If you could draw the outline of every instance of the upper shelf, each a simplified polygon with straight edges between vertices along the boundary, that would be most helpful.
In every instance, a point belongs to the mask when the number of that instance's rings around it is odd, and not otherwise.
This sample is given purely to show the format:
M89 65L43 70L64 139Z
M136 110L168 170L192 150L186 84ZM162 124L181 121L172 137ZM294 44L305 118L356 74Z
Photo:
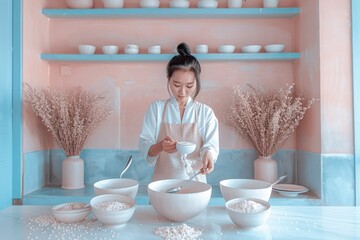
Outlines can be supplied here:
M90 62L122 62L143 61L150 62L163 61L167 61L171 59L175 54L116 54L112 55L102 54L95 54L91 55L81 54L45 54L41 54L41 59L49 61L73 61L78 62L83 61ZM200 54L193 54L200 60L212 62L210 61L290 61L295 60L300 58L300 53L292 52L283 52L281 53L244 53L222 54L218 53Z
M115 9L109 8L94 8L92 9L43 9L42 13L50 18L127 18L131 17L138 18L179 18L183 17L192 18L287 18L292 17L300 13L300 8L119 8Z

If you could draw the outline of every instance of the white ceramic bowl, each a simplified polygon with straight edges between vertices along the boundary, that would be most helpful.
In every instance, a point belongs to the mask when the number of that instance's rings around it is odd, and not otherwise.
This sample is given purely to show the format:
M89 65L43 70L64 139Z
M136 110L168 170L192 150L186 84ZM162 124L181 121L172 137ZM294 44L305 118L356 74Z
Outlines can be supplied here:
M264 48L266 52L270 53L274 53L281 52L285 49L285 45L283 44L269 44L271 45L266 45Z
M94 2L93 4L93 0L65 0L66 4L69 8L77 9L86 8L93 8Z
M222 45L218 47L218 52L221 53L232 53L234 52L236 47L233 45Z
M182 154L188 154L192 153L195 149L196 148L196 144L191 142L183 141L179 141L176 143L176 147L177 151L181 153Z
M228 214L231 220L240 228L252 228L257 227L261 225L266 222L271 212L271 208L270 204L266 201L260 199L252 198L236 198L226 202L225 206ZM252 203L256 202L256 205L252 204L241 204L240 201L251 201ZM247 206L252 205L254 209L258 209L259 211L250 210ZM257 207L261 205L261 208Z
M161 52L161 46L159 45L156 45L148 47L148 53L151 54L160 54Z
M115 45L104 45L106 46L102 46L102 50L104 54L117 54L119 50L119 47Z
M226 201L236 198L256 198L261 199L267 202L270 198L272 190L272 187L270 183L263 181L252 179L228 179L220 181L220 188L222 195Z
M200 54L204 54L208 53L208 45L204 44L199 44L201 45L197 45L195 51L195 52Z
M261 48L261 45L249 45L241 47L241 51L244 53L256 53L260 52Z
M191 5L190 4L189 0L170 0L169 5L170 8L187 8Z
M227 5L228 3L228 8L239 8L243 7L246 2L246 0L228 0Z
M137 180L125 178L114 178L112 179L108 179L99 181L95 183L94 184L94 190L96 195L113 194L115 194L127 196L133 198L134 200L138 191L139 183Z
M177 179L166 179L153 182L148 185L148 193L151 204L158 213L164 217L170 220L175 221L185 221L193 218L201 213L207 206L209 202L211 196L212 188L209 184L197 181L191 181L184 186L182 190L177 193L165 193L169 188L176 187L181 185L187 180Z
M120 226L128 222L132 217L136 208L136 204L135 200L129 197L121 195L111 194L97 196L91 199L90 204L93 212L98 221L99 221L104 225L109 227L113 227ZM121 209L115 210L116 209L108 210L99 208L97 204L105 203L110 202L120 204L127 204L128 208Z
M217 8L218 6L218 1L216 0L200 0L199 2L198 0L197 7L200 8Z
M124 0L101 0L104 6L104 8L123 8L124 4Z
M92 45L79 45L78 48L80 54L94 54L96 50L96 47Z
M159 8L160 4L160 1L158 0L141 0L140 3L140 7L143 8Z
M139 52L139 46L134 44L130 44L126 45L126 46L124 50L124 53L129 54L138 54Z
M62 222L68 223L72 223L81 221L85 219L89 214L91 210L91 209L90 205L85 203L79 202L69 202L71 203L67 203L56 205L52 208L52 212L56 219Z

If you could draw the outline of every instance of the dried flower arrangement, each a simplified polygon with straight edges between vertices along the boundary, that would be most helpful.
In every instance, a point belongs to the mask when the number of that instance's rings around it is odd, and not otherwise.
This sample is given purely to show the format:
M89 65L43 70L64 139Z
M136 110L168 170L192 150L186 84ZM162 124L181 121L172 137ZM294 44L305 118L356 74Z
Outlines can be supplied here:
M41 120L44 125L51 133L67 156L75 156L79 155L87 139L95 129L103 121L111 114L111 108L108 104L108 98L100 94L90 91L84 90L80 87L68 91L62 90L58 90L49 88L41 90L32 88L29 84L25 84L24 91L24 98L25 102L29 103L32 109Z
M288 137L292 134L303 118L305 113L311 106L315 100L314 98L307 100L300 96L294 97L293 90L295 85L291 83L286 90L282 89L271 91L265 93L249 85L249 91L245 91L238 85L233 88L233 104L230 109L229 122L230 126L234 127L235 131L248 142L253 144L260 156L270 156L276 152L285 142Z

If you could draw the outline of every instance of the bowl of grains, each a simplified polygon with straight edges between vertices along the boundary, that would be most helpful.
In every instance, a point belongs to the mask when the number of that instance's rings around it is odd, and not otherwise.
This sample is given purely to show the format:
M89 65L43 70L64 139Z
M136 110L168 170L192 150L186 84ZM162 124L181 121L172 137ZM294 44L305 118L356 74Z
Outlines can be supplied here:
M260 199L254 198L236 198L226 202L225 207L226 205L226 210L231 220L240 228L252 228L257 227L261 225L266 222L270 214L271 208L270 204L266 201Z
M96 195L111 194L117 194L126 196L130 197L134 199L138 191L139 183L137 180L126 178L116 178L112 179L107 179L99 181L95 183L94 184L94 190Z
M55 218L59 221L67 223L72 223L82 221L88 216L91 210L91 206L88 204L81 202L69 202L71 203L67 203L56 205L52 208L52 212Z
M104 226L111 227L115 227L120 226L127 223L132 217L136 208L136 203L134 199L127 196L120 195L116 194L107 194L101 195L95 197L91 199L90 204L93 212L98 221L102 223Z
M151 204L158 213L164 217L170 220L175 221L186 221L200 214L207 206L209 202L211 196L212 188L209 184L197 181L190 181L183 185L187 181L182 179L165 179L152 182L148 185L148 193ZM175 193L167 193L166 191L169 189L178 186L184 186L181 190Z
M271 195L272 189L272 185L269 183L264 181L252 179L228 179L220 181L220 190L225 201L235 198L256 198L261 199L265 201L269 201Z

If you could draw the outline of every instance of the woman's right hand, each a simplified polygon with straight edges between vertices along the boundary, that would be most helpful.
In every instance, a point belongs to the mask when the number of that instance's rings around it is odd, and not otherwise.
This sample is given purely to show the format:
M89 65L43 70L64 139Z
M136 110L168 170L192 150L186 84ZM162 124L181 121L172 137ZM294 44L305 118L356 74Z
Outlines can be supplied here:
M162 149L163 151L169 153L173 153L177 151L176 148L176 140L175 140L169 136L167 136L161 141Z

